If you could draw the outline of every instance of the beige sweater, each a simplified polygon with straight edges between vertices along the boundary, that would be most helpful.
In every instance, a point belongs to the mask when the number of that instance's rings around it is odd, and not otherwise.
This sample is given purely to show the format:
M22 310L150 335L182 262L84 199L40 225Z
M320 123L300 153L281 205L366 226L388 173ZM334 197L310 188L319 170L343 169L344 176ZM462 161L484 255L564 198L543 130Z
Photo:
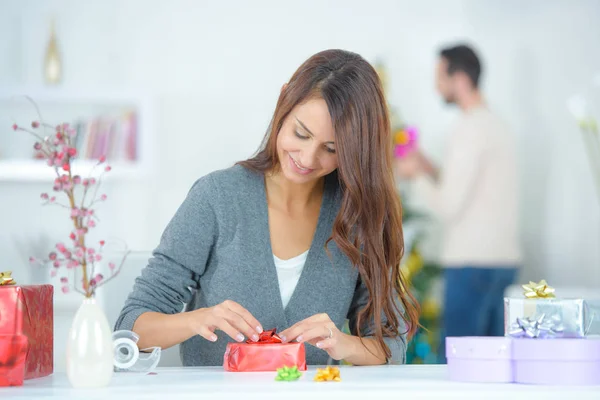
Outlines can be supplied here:
M440 170L440 178L437 184L427 177L420 177L416 182L416 188L432 211L440 218L443 230L441 254L441 263L447 267L473 266L486 267L506 267L518 265L521 260L518 231L519 219L516 147L513 137L502 121L485 107L479 107L464 113L452 131L445 157Z

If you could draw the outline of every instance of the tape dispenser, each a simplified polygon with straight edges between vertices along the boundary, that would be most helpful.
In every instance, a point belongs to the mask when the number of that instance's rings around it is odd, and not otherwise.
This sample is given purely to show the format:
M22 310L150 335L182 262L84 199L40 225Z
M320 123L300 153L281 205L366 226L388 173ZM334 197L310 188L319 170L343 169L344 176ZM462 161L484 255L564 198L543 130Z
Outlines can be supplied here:
M120 330L114 332L112 336L114 348L114 363L115 371L122 372L150 372L156 368L160 360L161 352L161 347L152 347L140 350L137 345L140 336L130 330Z

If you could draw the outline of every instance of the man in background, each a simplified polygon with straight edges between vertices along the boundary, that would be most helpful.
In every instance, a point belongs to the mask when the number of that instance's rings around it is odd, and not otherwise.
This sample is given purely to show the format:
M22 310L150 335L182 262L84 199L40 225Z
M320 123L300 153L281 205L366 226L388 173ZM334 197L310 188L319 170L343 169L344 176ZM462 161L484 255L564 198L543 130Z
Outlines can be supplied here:
M516 149L511 133L500 119L488 108L479 89L481 65L476 53L468 46L461 45L444 49L440 52L436 72L437 90L447 103L460 108L460 116L451 131L443 163L439 169L421 152L416 151L397 161L397 172L401 177L415 180L415 189L441 221L443 231L442 236L441 261L444 268L445 283L443 329L445 336L503 336L503 298L505 289L514 282L521 259L518 234L517 173Z

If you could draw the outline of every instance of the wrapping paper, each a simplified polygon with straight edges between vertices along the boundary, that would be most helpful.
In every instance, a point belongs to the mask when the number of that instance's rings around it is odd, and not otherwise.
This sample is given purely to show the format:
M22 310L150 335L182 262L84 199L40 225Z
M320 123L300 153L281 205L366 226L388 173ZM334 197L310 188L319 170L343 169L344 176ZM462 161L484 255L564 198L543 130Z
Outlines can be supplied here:
M247 341L246 343L228 343L224 357L224 370L233 372L277 371L277 369L296 366L301 372L306 370L305 350L304 343L282 343L281 339L277 336L275 330L266 331L261 334L258 342Z
M505 336L533 338L583 338L587 334L592 322L588 306L583 299L535 298L531 299L517 298L504 298L505 322Z
M52 285L34 285L30 286L0 286L0 335L9 336L15 336L22 335L26 336L28 345L24 369L24 379L30 379L50 375L53 371L53 295L54 291Z
M554 385L600 385L600 339L585 338L579 340L569 339L535 340L514 339L513 344L514 378L516 383Z
M25 365L27 353L27 346L28 344L27 337L23 335L0 335L0 387L5 386L19 386L23 385L25 373Z
M469 382L486 382L507 383L513 381L513 372L512 347L514 340L510 338L500 337L446 337L446 353L448 368L449 379L456 381Z
M586 298L586 303L588 306L590 313L590 317L591 321L590 328L587 333L587 335L600 335L600 297L596 298Z

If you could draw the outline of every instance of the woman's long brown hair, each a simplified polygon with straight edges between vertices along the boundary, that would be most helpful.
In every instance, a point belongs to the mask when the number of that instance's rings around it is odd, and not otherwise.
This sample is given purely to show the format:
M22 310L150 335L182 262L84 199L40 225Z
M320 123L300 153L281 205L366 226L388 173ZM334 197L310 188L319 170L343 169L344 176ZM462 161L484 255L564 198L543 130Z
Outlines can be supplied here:
M395 188L392 165L392 143L387 105L379 77L373 67L359 55L341 50L327 50L314 55L301 65L283 90L278 100L273 118L259 151L254 157L239 163L249 169L265 173L278 167L277 146L277 136L285 119L295 106L315 97L323 98L327 104L335 133L336 152L338 156L338 177L343 196L341 206L334 223L332 235L328 241L333 240L357 269L370 294L368 303L358 314L356 330L362 338L362 328L367 325L388 358L391 354L383 339L406 333L412 338L418 326L419 306L407 288L400 271L400 264L404 249L401 202ZM404 320L407 328L404 332L399 316ZM399 309L396 298L400 300L403 310ZM382 315L387 320L382 324Z

